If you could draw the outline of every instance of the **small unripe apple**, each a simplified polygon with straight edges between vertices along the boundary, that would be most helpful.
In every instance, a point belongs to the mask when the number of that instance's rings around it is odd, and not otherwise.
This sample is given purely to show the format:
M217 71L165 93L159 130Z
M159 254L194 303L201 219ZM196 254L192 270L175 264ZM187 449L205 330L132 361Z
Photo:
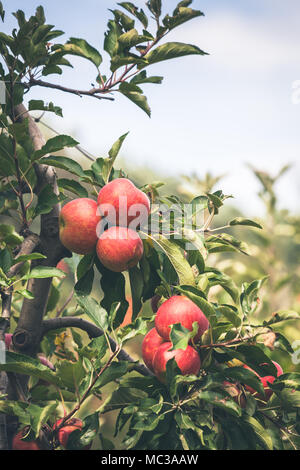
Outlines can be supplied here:
M100 191L98 195L98 203L101 215L105 216L106 219L110 226L115 225L128 226L138 216L139 220L142 225L146 222L150 211L150 201L146 194L140 190L129 180L125 178L117 178L105 185Z
M71 418L58 430L57 434L57 438L60 444L66 449L67 447L68 441L70 434L76 430L82 430L82 426L83 424L81 420L76 418ZM53 430L55 430L59 427L63 420L64 419L60 419L53 425Z
M96 201L88 198L78 198L69 202L62 208L59 219L59 225L60 229L59 234L62 244L71 251L80 254L87 254L93 252L97 242L98 237L96 232L97 226L101 219L97 212L98 209Z
M192 347L188 345L185 350L182 349L170 350L172 347L172 342L167 342L160 345L157 350L154 356L153 362L153 366L154 372L157 377L161 382L165 382L166 366L167 362L174 357L176 362L178 366L181 371L182 375L192 375L190 374L198 375L200 370L201 364L200 358L196 350Z
M250 370L256 374L258 376L262 383L264 390L264 396L262 396L255 390L251 387L247 385L245 385L246 390L248 390L253 396L258 398L264 401L268 401L274 392L270 389L269 384L273 384L274 380L275 382L276 377L270 375L266 376L260 376L252 369L248 366L244 365L245 368ZM273 361L272 362L275 366L277 370L277 377L278 377L283 374L283 370L277 362ZM262 366L265 364L261 364Z
M158 332L165 340L169 340L170 326L174 324L179 323L187 329L191 331L193 328L193 323L198 322L198 331L194 339L197 341L209 327L209 323L208 320L200 308L192 301L188 297L176 295L170 298L161 305L158 310L155 319L155 326Z
M125 227L111 227L102 233L97 243L96 249L97 255L102 264L108 269L115 272L120 272L125 271L137 265L143 254L143 243L137 232L134 231Z
M22 428L13 438L12 445L12 449L15 450L42 450L38 442L39 441L33 440L35 441L30 441L22 440L23 436L24 438L27 432L27 428Z
M165 342L163 338L158 334L156 328L152 328L145 336L142 343L142 356L145 364L152 372L153 370L153 362L154 356L159 346Z

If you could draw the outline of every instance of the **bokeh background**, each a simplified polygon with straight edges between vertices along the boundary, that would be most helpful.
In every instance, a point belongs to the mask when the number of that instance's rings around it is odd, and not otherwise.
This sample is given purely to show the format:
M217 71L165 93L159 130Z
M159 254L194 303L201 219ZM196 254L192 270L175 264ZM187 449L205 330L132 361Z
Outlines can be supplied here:
M161 180L166 183L166 190L188 201L195 196L211 190L222 189L224 193L233 195L215 221L215 226L221 226L235 216L253 217L263 225L263 230L243 228L231 229L230 233L247 242L250 255L234 254L211 256L209 262L233 277L238 285L268 275L269 279L262 290L260 305L252 320L259 322L277 310L300 310L300 216L299 209L300 187L300 95L295 88L300 77L300 35L299 28L300 4L298 0L244 0L240 2L229 0L194 0L193 7L203 11L206 15L181 26L168 36L168 41L176 40L196 44L210 55L186 57L152 66L153 75L164 75L163 85L146 85L144 89L152 110L151 119L123 96L116 95L114 103L78 97L44 88L31 90L28 99L43 99L63 108L63 119L57 116L43 116L44 123L59 132L71 135L94 157L105 156L115 140L125 132L130 131L122 147L117 166L122 167L138 185ZM47 21L66 32L61 41L74 37L81 37L101 50L107 22L116 3L110 0L87 0L83 2L48 0L3 0L7 15L3 31L10 33L15 24L15 18L8 14L20 8L29 16L41 2L44 7ZM75 69L66 69L63 75L50 80L72 88L89 89L95 78L93 68L80 58L70 57ZM300 339L300 324L286 322L282 330L292 342ZM72 286L72 279L70 275L58 287L61 307ZM280 361L286 371L300 370L288 353L280 352ZM87 169L91 163L80 152L74 150L67 152ZM128 345L130 353L139 359L142 337ZM102 425L110 436L113 416L105 415ZM165 11L173 11L178 1L163 0ZM55 135L48 127L40 126L46 137ZM103 74L108 70L108 61L103 52ZM151 315L150 305L145 305L143 313ZM135 0L137 7L144 7L144 1ZM215 290L212 295L224 296L223 292ZM97 287L94 296L102 296ZM129 309L127 321L131 321Z
M245 164L249 163L274 173L285 163L293 163L293 168L278 184L281 205L296 211L298 207L300 167L299 161L300 135L299 131L300 105L293 104L293 83L300 79L300 38L299 27L300 3L296 0L244 0L240 2L232 0L194 0L193 7L203 11L205 16L182 25L167 37L168 41L176 40L195 44L211 55L203 57L186 57L152 66L152 73L165 76L163 85L146 85L145 89L152 109L151 119L122 96L117 96L115 103L94 100L89 98L79 99L75 96L44 89L31 91L30 98L41 97L63 107L64 119L51 117L52 125L59 130L73 132L82 145L97 156L102 155L119 135L131 131L121 152L128 163L149 168L165 177L196 172L201 176L208 170L226 175L222 183L224 190L234 194L237 204L251 214L263 213L261 205L255 196L259 185ZM7 12L23 9L29 16L41 2L45 9L47 21L65 32L62 40L72 37L82 37L101 50L107 22L116 3L112 0L87 0L83 2L62 0L3 0ZM66 68L63 76L55 79L58 83L85 89L95 80L93 66L78 58L72 57L71 62L75 65L74 70ZM8 33L15 24L15 18L8 14L4 28ZM166 12L172 11L178 2L174 0L165 0L163 4ZM105 52L102 70L107 71L107 60ZM136 0L136 5L144 8L145 0Z

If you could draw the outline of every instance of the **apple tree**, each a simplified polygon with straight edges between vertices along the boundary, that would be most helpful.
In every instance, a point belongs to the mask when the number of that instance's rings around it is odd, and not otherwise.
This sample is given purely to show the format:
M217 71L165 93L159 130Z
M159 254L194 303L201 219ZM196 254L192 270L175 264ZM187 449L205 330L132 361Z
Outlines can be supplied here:
M62 109L56 104L30 99L31 88L56 89L58 101L61 93L69 93L90 99L113 101L121 93L150 116L150 108L143 90L144 83L160 84L164 77L151 75L151 65L187 55L205 56L205 52L196 45L165 40L167 34L184 23L203 16L201 11L193 9L190 0L182 0L171 13L165 15L160 0L148 0L144 9L123 1L113 11L104 36L103 50L111 58L108 72L102 69L102 53L84 39L72 37L64 43L59 42L62 31L47 23L42 5L28 20L22 10L13 13L17 23L11 34L0 33L0 77L6 92L0 115L0 280L1 306L0 337L2 350L0 392L0 449L114 449L114 436L122 436L121 449L166 450L236 449L299 449L300 374L293 369L284 371L272 358L274 349L294 353L289 340L276 330L281 323L298 319L298 314L290 310L273 312L269 318L258 322L252 319L258 305L258 292L268 279L244 279L239 286L215 264L210 264L210 255L237 252L246 255L245 244L230 233L232 229L261 231L259 222L244 218L231 219L225 227L210 228L228 198L221 190L199 194L186 205L177 196L162 194L160 184L149 181L139 189L123 170L116 169L115 162L126 135L118 138L105 157L92 158L88 170L63 153L65 148L81 147L73 137L59 134L46 140L32 111L62 116ZM137 200L147 207L147 224L137 224L133 239L127 235L131 229L118 222L95 238L96 226L107 215L96 210L103 198L116 209L114 194L128 197L127 214ZM62 74L64 67L71 67L71 55L79 56L95 65L94 87L75 89L51 80L52 75ZM102 418L113 412L116 419L111 438L103 434ZM139 337L142 343L138 361L128 353L128 346ZM215 285L224 290L225 300L220 302L214 294ZM73 285L70 293L63 289L66 271ZM124 321L129 306L126 288L131 290L130 321ZM96 208L88 222L85 201ZM5 22L5 6L0 1L0 17ZM145 314L145 307L151 303L153 312ZM124 180L130 189L123 191ZM121 231L125 237L116 237Z

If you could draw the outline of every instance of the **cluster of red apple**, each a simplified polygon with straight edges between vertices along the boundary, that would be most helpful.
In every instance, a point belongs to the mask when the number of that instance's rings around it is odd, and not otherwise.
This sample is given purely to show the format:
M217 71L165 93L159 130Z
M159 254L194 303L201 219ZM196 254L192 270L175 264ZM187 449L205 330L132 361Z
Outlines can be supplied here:
M70 434L77 430L81 431L83 424L81 420L76 418L72 418L67 421L62 427L59 427L64 419L60 418L53 426L53 431L56 431L57 439L60 445L65 449L67 448L69 438ZM39 439L35 440L24 440L28 431L28 427L25 427L18 432L13 438L12 447L13 450L43 450L43 445ZM82 450L88 450L92 445L88 445Z
M135 229L129 227L137 217L140 225L146 222L150 211L150 201L146 194L140 190L129 180L125 178L118 178L104 185L98 195L97 202L89 198L79 198L71 201L64 206L60 214L60 239L63 245L71 251L80 254L87 254L93 252L95 248L98 258L105 267L114 272L121 272L137 265L143 254L143 243ZM110 227L105 230L105 223Z
M166 373L166 365L169 360L174 358L183 375L193 374L198 375L201 367L201 361L198 352L192 346L188 345L186 349L178 349L172 350L172 344L170 340L170 327L175 324L179 323L188 330L193 331L193 322L197 322L198 327L198 331L194 339L195 342L199 341L204 332L209 328L209 323L206 317L199 307L187 297L175 295L165 301L157 310L157 296L153 297L152 307L155 315L155 327L150 330L144 337L142 345L142 356L145 364L157 377L160 381L164 382ZM261 381L264 389L264 397L257 393L252 387L245 385L245 389L250 392L253 396L263 401L267 402L273 393L268 384L272 384L275 380L274 376L261 376L248 366L237 360L233 360L228 366L242 366L254 372ZM246 401L240 384L223 381L224 388L241 407L246 407ZM277 370L277 377L284 373L280 365L274 361L272 361Z
M199 354L192 346L188 345L186 349L178 349L172 350L172 344L170 341L170 326L180 323L185 328L191 331L193 330L193 323L197 321L198 329L193 341L198 341L206 330L209 328L209 323L206 317L200 308L193 302L185 296L174 295L167 300L158 308L155 318L155 327L150 330L144 338L142 345L142 353L143 359L148 368L156 375L159 380L164 381L166 372L166 365L169 360L175 357L175 361L183 375L193 374L198 375L201 365Z

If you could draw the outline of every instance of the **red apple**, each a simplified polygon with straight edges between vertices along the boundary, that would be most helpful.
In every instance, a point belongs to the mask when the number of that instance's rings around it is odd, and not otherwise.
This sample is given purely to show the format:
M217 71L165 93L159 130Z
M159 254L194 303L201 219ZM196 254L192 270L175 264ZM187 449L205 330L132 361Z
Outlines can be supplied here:
M82 430L82 424L83 424L81 420L76 418L71 418L58 430L57 435L58 441L66 450L68 441L70 434L76 430ZM64 419L60 419L53 425L53 430L55 430L59 427L63 420Z
M96 201L88 198L78 198L69 202L62 208L59 219L60 232L59 233L60 239L63 245L71 251L80 254L87 254L93 251L97 242L97 237L96 228L101 219L97 212L98 209Z
M110 225L115 225L128 226L138 215L140 224L146 223L150 209L150 201L146 194L140 190L129 180L125 178L118 178L106 184L99 192L97 201L99 206L100 212L106 219Z
M143 254L143 244L137 232L134 231L125 227L110 227L109 229L103 232L99 239L96 247L97 255L102 264L108 269L115 272L120 272L125 271L137 265Z
M158 334L156 328L152 328L145 336L142 343L142 356L145 364L152 372L153 370L153 362L154 356L159 346L165 342L163 338Z
M61 259L56 266L56 268L62 270L67 276L70 272L70 270L68 265L64 259Z
M12 449L15 450L42 450L37 441L26 441L21 439L26 435L27 431L27 428L22 428L13 438L12 445Z
M275 377L270 375L266 376L260 376L252 369L248 366L244 364L244 368L251 370L259 377L262 383L264 390L265 394L266 395L262 396L251 387L247 385L245 385L246 390L247 390L254 396L264 401L268 401L274 392L270 389L269 384L273 384L276 378ZM277 362L273 361L272 362L275 366L277 370L277 377L278 377L283 374L283 370ZM261 364L262 366L265 364Z
M198 375L200 370L201 364L200 358L196 350L192 347L188 345L185 350L180 349L172 350L169 349L173 347L171 342L167 342L160 345L157 350L154 356L153 362L153 366L154 372L157 377L161 382L165 382L166 366L167 362L174 357L177 364L183 375L189 375L191 374Z
M13 334L9 333L6 333L5 336L5 346L8 351L10 347L10 346L12 342L12 338Z
M199 340L203 333L209 328L209 324L208 320L200 308L192 301L186 297L175 295L170 298L161 305L158 310L155 319L155 326L158 332L165 340L169 340L170 329L170 325L181 323L181 325L189 330L193 330L193 323L198 322L198 332L195 337L195 341Z

